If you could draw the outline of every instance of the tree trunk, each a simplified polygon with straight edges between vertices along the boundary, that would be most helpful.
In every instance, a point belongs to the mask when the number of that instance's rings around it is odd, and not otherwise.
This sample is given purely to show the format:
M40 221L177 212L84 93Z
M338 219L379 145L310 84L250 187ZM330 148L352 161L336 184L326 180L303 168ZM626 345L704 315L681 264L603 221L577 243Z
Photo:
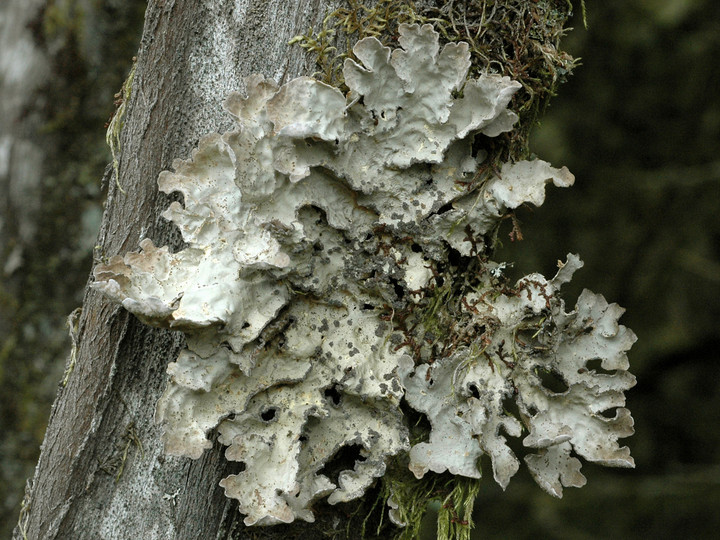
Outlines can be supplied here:
M220 479L236 471L222 458L219 444L196 461L165 456L153 416L156 403L166 383L165 369L183 344L178 333L149 328L97 292L87 288L78 324L74 367L55 400L33 483L27 495L14 539L180 538L184 539L245 538L240 514L218 485ZM111 180L98 245L100 258L135 250L143 237L151 237L157 245L179 246L179 235L160 216L169 198L157 192L157 173L170 167L174 158L187 158L201 135L229 128L230 122L220 105L231 91L244 88L243 78L258 71L280 83L310 71L301 48L288 46L289 39L318 23L331 4L328 0L150 0L120 141L118 184ZM286 539L299 535L318 537L343 519L341 507L322 507L315 524L294 524L251 533Z

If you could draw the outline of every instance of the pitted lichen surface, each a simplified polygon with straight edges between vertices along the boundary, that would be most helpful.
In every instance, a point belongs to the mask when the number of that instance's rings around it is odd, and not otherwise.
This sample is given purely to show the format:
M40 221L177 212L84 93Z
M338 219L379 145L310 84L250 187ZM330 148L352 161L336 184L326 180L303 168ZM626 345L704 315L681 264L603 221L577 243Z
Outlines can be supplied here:
M440 46L431 26L400 26L399 48L391 50L372 37L357 42L354 52L360 63L347 60L343 71L349 94L305 76L280 87L256 75L248 80L248 96L230 95L225 107L238 124L233 131L205 136L189 161L179 161L157 181L162 192L181 192L184 203L173 202L163 215L178 226L188 247L174 254L143 239L141 252L116 257L95 269L95 286L148 324L181 330L187 335L187 347L168 368L171 379L156 409L167 453L198 459L211 445L209 434L216 429L228 459L245 464L243 471L221 481L227 495L238 500L247 525L312 520L311 503L324 496L333 504L359 498L376 478L383 476L389 459L409 452L409 468L419 479L432 470L479 478L478 457L489 454L497 482L504 487L520 466L505 437L520 437L533 452L524 459L541 488L560 497L563 487L584 484L578 457L613 466L633 466L627 449L618 447L617 439L632 434L632 420L625 408L623 391L634 385L625 354L634 341L633 333L616 323L623 310L586 291L569 314L556 293L582 263L572 254L553 280L534 274L509 287L502 266L487 260L497 226L507 212L525 203L543 204L545 183L567 188L574 176L539 160L505 164L496 174L477 175L485 154L480 141L511 130L517 116L506 107L520 85L506 77L487 75L468 80L469 54L465 43ZM402 400L431 421L428 438L411 446ZM360 448L356 461L332 479L324 469L343 447ZM544 378L548 373L561 381L562 388L549 388ZM614 418L601 414L616 407ZM592 368L599 360L602 374Z

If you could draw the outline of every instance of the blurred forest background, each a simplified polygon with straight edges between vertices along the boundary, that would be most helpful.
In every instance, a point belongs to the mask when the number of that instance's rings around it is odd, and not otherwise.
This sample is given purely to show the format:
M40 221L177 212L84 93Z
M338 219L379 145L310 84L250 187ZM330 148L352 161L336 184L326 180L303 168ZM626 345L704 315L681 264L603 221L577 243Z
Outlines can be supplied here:
M579 253L586 264L563 294L570 307L584 286L627 308L623 321L640 337L629 358L639 385L628 393L628 404L636 421L636 435L622 442L630 446L638 467L633 470L609 470L584 464L587 487L566 490L564 500L553 500L534 485L526 471L521 471L504 494L488 477L476 505L476 538L715 538L720 527L720 267L720 3L715 0L587 0L587 30L578 9L564 48L582 63L552 103L531 141L534 152L555 166L566 165L576 176L575 188L549 191L544 207L519 211L524 241L511 243L507 224L496 260L514 261L517 276L538 271L550 276L568 252ZM141 34L145 2L136 0L6 0L0 3L0 465L0 537L7 537L16 522L26 480L32 476L50 409L69 354L67 317L80 303L92 263L92 251L102 212L104 170L110 159L104 128L114 109L114 96L126 77Z

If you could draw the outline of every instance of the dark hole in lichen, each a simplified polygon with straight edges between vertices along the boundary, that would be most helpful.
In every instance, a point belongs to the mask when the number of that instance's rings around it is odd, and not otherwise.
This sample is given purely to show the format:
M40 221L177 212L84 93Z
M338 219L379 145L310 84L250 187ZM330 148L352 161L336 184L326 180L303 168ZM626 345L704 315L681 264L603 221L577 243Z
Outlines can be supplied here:
M472 397L477 398L475 399L480 399L480 395L479 390L476 384L472 383L468 386L468 390L470 391Z
M363 310L373 310L374 308L374 306L373 305L368 303L364 303L362 307Z
M511 416L516 418L520 418L520 414L518 406L516 401L514 395L512 396L505 396L502 401L502 407L503 411L506 415Z
M354 469L356 462L364 462L367 458L362 455L363 449L362 445L358 444L350 444L340 448L331 459L327 461L325 465L318 471L318 475L322 474L328 477L334 484L338 485L338 478L340 473L345 470L350 470Z
M485 153L488 147L495 142L491 138L486 135L482 134L476 134L472 142L471 153L476 159L480 155Z
M401 285L397 279L391 277L388 281L393 287L395 293L398 299L398 300L402 300L404 298L405 294L405 288Z
M342 393L340 385L335 385L326 389L325 389L323 393L326 398L335 406L339 406L342 400Z
M448 254L448 262L452 265L456 267L466 266L466 264L463 264L463 258L459 251L451 247Z
M535 371L539 378L543 387L552 392L557 394L561 394L567 391L569 387L562 376L556 370L544 368L536 368Z
M250 327L250 323L246 321L242 324L241 329L245 329L249 327Z
M298 209L297 214L298 217L301 222L311 223L317 226L327 224L327 219L325 210L317 205L307 204Z
M268 422L272 421L275 417L276 415L277 409L273 407L271 407L261 412L260 416L263 421Z
M453 205L452 202L448 202L440 207L437 212L437 214L442 214L447 212L453 209Z
M601 416L608 419L613 419L616 417L617 413L618 407L613 407L601 412Z
M422 247L418 244L417 243L413 243L411 246L411 251L415 253L422 253L423 251Z
M537 343L537 336L540 335L535 327L531 327L533 328L519 330L516 335L515 341L518 346L524 349L532 349Z
M602 360L598 358L590 360L586 362L586 369L593 371L597 374L610 375L615 375L617 372L617 370L607 370L602 367Z

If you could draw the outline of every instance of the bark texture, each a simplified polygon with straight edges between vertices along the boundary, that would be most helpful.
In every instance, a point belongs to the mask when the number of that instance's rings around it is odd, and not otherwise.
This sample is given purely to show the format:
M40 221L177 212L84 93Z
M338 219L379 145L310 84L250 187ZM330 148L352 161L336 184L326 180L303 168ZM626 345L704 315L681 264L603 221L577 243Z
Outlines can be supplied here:
M177 354L182 340L176 333L148 328L92 290L86 291L78 329L77 360L66 386L62 388L54 404L36 473L14 538L71 539L181 538L185 539L317 536L340 523L343 508L321 508L315 525L296 524L264 530L245 530L233 503L225 498L218 480L233 472L222 457L219 444L197 461L164 456L159 429L153 422L154 407L166 383L165 367ZM286 45L293 36L318 23L332 3L321 0L216 0L201 2L186 0L153 0L149 3L121 140L119 189L111 180L99 240L99 257L135 250L141 238L150 237L159 245L180 246L179 235L158 215L168 205L168 197L158 193L156 181L159 172L170 167L174 158L187 158L201 135L227 129L230 123L220 104L231 90L243 89L243 77L258 71L281 82L310 71L301 49Z

